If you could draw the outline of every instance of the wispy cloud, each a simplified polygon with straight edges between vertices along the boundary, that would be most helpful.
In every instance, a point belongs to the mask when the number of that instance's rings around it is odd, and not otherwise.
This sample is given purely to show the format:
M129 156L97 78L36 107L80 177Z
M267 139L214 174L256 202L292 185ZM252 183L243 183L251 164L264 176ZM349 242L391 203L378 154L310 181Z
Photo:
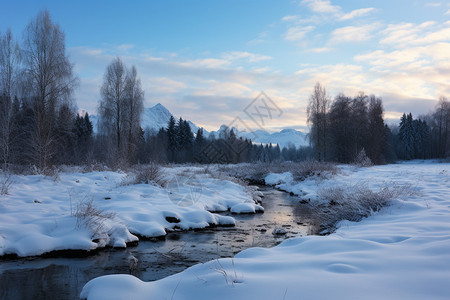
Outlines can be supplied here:
M438 24L435 22L425 22L421 24L408 23L392 24L388 25L386 29L381 32L385 36L380 41L381 44L389 45L402 48L406 45L421 45L438 42L443 42L450 41L450 21L443 24Z
M305 36L315 28L314 26L295 26L293 27L289 27L287 31L284 36L286 40L293 41L299 41L305 38Z
M316 48L312 48L306 51L316 53L322 53L329 52L333 50L334 50L334 48L326 47L320 47Z
M301 3L309 7L313 12L320 13L339 13L341 10L340 6L334 5L328 0L303 0Z
M233 52L224 53L223 58L230 61L241 60L246 60L251 63L263 61L272 59L270 56L258 54L243 51L231 51Z
M439 7L443 4L440 2L429 2L425 4L425 7Z
M367 24L369 25L355 26L349 26L338 28L332 31L330 41L330 43L334 44L350 42L360 42L369 40L373 38L373 32L380 26L377 24Z
M371 8L366 8L358 9L354 10L339 17L340 20L349 20L354 18L359 17L365 16L375 11L375 8L369 7Z
M337 5L333 5L329 0L303 0L300 4L306 5L311 11L315 13L320 14L332 15L334 20L341 21L345 21L350 20L356 18L365 16L377 10L373 7L356 9L347 13L345 13L341 7ZM284 21L295 21L296 16L287 16L282 19Z

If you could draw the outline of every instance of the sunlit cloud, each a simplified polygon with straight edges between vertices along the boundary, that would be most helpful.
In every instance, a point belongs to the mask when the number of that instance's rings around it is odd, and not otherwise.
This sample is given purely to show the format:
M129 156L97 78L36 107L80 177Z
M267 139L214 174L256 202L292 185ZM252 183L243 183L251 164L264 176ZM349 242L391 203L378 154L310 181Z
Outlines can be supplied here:
M435 22L425 22L418 25L411 23L390 24L382 33L385 37L380 40L380 43L398 47L403 47L406 45L418 45L446 41L450 41L450 22L446 22L442 24L438 24Z

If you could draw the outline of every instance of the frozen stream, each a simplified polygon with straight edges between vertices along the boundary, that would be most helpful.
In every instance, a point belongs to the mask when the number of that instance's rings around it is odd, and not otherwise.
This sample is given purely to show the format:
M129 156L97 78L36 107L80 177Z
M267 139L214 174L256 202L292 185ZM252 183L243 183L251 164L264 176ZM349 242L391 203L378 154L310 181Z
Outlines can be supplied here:
M192 265L222 257L231 257L236 253L250 247L271 247L276 245L286 238L316 233L316 228L310 224L314 223L308 207L299 203L299 199L283 192L271 189L263 189L264 196L263 203L266 213L253 215L233 215L237 221L236 227L230 228L217 228L198 231L180 232L169 233L164 241L140 241L138 246L125 249L105 249L92 256L81 258L40 258L5 260L0 260L0 299L77 299L80 292L85 283L91 279L102 275L123 273L132 274L145 281L156 280L182 271ZM273 235L274 228L284 228L287 233L280 235ZM138 260L137 264L130 269L134 257Z

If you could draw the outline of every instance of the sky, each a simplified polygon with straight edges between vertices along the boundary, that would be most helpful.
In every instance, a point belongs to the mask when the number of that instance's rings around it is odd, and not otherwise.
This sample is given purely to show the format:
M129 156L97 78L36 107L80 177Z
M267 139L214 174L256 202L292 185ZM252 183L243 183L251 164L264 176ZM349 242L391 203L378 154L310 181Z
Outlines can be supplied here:
M127 66L136 66L145 94L145 108L161 103L175 115L188 119L209 130L216 130L221 124L235 125L239 122L248 128L272 131L288 128L307 130L306 109L309 97L316 82L321 82L332 99L341 92L351 97L361 92L382 97L386 120L396 120L405 112L412 112L414 116L430 112L442 95L450 99L450 1L365 0L333 1L328 0L266 1L231 0L227 1L112 1L36 1L8 0L0 2L0 32L10 28L20 42L25 27L42 9L48 9L54 22L60 25L66 36L66 49L80 83L73 96L78 108L96 114L104 72L107 66L115 57L120 57ZM265 97L258 97L262 91Z

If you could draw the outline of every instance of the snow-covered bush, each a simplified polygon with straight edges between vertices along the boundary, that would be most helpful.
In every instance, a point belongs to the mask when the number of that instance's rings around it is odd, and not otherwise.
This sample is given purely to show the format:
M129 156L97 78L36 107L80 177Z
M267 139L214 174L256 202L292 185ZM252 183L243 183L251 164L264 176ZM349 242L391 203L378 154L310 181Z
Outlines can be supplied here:
M122 182L122 185L137 184L145 183L146 184L156 184L162 187L166 186L167 180L164 172L160 165L155 162L151 162L151 163L143 165L138 165L134 167L133 174L131 179L124 179L124 182Z
M322 177L323 178L327 178L331 175L335 175L338 171L338 169L334 163L328 162L320 162L316 160L306 160L298 163L292 164L290 170L294 178L294 180L298 180L302 181L309 177L314 176Z
M332 231L339 221L346 220L357 222L386 206L390 205L391 200L399 198L405 198L417 194L410 184L399 185L394 183L385 183L376 189L370 189L367 182L358 182L354 184L327 187L317 190L318 201L313 205L321 225L328 231Z
M364 148L358 153L353 163L355 165L359 167L368 167L373 166L373 164L369 157L367 156L365 151Z

